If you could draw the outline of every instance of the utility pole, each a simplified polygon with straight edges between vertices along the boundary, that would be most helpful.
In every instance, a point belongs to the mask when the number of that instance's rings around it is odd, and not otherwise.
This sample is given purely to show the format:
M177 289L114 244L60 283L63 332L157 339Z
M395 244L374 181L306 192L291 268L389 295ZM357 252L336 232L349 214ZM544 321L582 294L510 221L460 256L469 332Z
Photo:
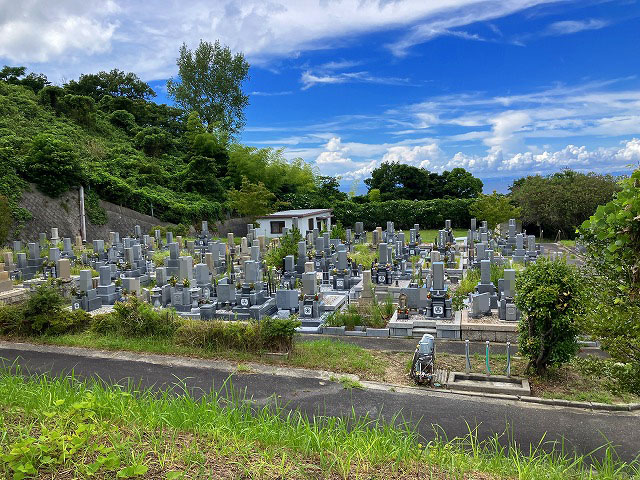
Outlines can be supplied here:
M86 225L85 212L84 193L84 189L82 185L79 188L80 218L81 226L81 235L83 242L86 242Z

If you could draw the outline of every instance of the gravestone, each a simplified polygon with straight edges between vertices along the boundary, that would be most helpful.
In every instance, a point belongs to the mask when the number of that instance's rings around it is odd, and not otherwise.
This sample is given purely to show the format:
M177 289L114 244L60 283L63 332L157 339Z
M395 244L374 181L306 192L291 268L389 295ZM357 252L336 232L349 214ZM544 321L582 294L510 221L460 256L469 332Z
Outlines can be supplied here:
M97 295L101 300L101 305L113 305L117 299L116 287L112 280L112 275L111 268L109 265L100 267L99 272L99 284L97 288Z
M193 277L193 258L190 256L181 256L179 259L178 281L181 282L188 278L189 282Z
M491 260L480 260L480 272L481 278L475 289L477 293L488 293L490 297L491 308L498 308L498 304L497 293L495 285L491 281Z

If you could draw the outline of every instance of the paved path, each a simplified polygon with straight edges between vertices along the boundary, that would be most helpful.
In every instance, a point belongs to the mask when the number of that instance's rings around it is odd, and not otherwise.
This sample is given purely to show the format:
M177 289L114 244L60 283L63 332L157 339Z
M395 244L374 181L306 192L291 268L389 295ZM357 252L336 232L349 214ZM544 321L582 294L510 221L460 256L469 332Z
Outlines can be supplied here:
M0 356L6 363L18 362L27 372L59 375L73 372L78 377L98 377L110 383L133 381L144 387L166 390L181 380L195 396L222 386L230 375L234 387L244 391L259 406L273 401L275 394L280 402L309 414L350 415L353 408L357 416L366 415L390 419L397 413L416 426L425 439L433 438L434 424L450 438L467 434L469 425L473 428L477 425L480 438L509 430L511 437L525 450L545 436L545 448L551 448L553 442L564 442L565 448L583 454L590 452L603 444L607 439L615 445L621 458L628 461L640 454L640 416L633 413L594 412L580 409L555 407L421 390L410 392L403 388L393 392L390 387L378 384L364 390L345 390L340 383L329 381L329 373L253 365L254 373L234 373L235 366L228 362L144 354L90 350L76 348L14 344L0 341Z

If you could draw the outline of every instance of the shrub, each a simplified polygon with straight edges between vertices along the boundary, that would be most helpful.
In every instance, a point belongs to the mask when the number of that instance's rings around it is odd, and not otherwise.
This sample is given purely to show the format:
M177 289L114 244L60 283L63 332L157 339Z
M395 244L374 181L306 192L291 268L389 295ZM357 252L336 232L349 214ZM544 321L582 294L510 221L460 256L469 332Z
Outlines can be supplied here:
M173 145L173 141L170 135L164 130L158 127L146 127L137 133L134 138L134 145L138 148L144 151L147 155L154 156L158 156L168 151Z
M29 298L24 309L25 320L30 323L30 329L32 333L41 334L46 333L51 326L51 320L55 317L61 314L65 302L63 298L54 287L45 284L40 286Z
M365 319L358 309L356 305L351 304L344 310L336 311L331 314L325 322L325 325L331 327L338 327L345 326L347 330L354 330L354 326L364 326L368 324Z
M94 329L101 328L115 327L115 332L127 336L169 336L173 334L178 327L178 321L175 312L168 310L162 312L155 310L152 306L147 303L143 302L134 296L130 296L125 302L116 302L113 313L111 314L114 318L107 321L100 319L100 327L94 327Z
M0 333L10 335L55 335L78 331L88 327L90 317L87 313L81 310L72 311L64 308L65 300L52 285L42 285L31 295L26 304L18 305L12 305L0 307Z
M96 111L95 102L91 97L80 95L67 94L59 100L57 108L81 125L87 127L91 127L95 126L96 118Z
M177 344L209 350L236 350L248 352L257 352L262 349L275 350L290 350L296 329L301 323L294 317L287 319L264 319L259 325L256 321L244 322L232 322L220 320L209 321L191 320L181 320L174 337Z
M24 315L24 306L20 305L5 305L0 307L0 334L7 335L28 335L30 332L30 326Z
M125 110L115 110L109 117L110 122L117 127L123 129L126 133L130 133L137 127L134 115L129 112Z
M460 282L452 296L452 306L455 311L459 311L462 310L464 303L463 303L470 293L474 292L476 286L480 280L480 269L469 269L464 277Z
M628 392L636 394L640 394L640 366L636 363L629 363L619 362L614 359L606 359L590 356L583 358L576 358L577 365L582 374L594 376L607 379L606 383L609 390L616 394Z
M265 261L268 266L273 266L277 268L283 268L284 264L284 257L290 255L294 255L294 260L297 261L298 251L298 242L302 240L302 237L298 229L293 229L286 235L280 237L280 245L277 247L271 247L265 256Z
M91 316L86 312L80 309L73 311L65 309L51 316L46 333L52 335L56 335L81 331L87 328L91 320Z
M111 313L105 313L92 316L90 322L90 330L95 333L104 334L116 332L118 329L118 325L116 316Z
M177 344L201 348L209 350L220 350L227 349L245 351L259 351L261 342L260 341L259 328L257 322L228 322L220 320L210 321L206 322L198 320L182 320L179 327L175 333L175 340Z
M521 353L529 358L528 370L533 367L538 374L544 373L548 366L561 364L571 359L579 349L576 338L578 331L577 325L584 312L581 300L580 281L576 268L562 260L552 261L540 257L536 263L529 266L516 277L516 292L515 303L522 313L522 318L519 325L519 348Z
M288 318L268 318L262 321L260 325L260 331L262 339L262 348L272 351L290 351L292 347L294 337L296 330L302 323L296 317Z

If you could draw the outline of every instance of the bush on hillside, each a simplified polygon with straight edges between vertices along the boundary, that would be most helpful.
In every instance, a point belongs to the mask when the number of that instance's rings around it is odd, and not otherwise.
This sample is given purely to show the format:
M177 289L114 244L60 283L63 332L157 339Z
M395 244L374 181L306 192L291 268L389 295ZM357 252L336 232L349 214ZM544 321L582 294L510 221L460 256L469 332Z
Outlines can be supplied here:
M56 197L82 182L83 176L82 166L72 145L49 134L39 134L34 139L25 164L23 173L29 180L33 181L42 192L52 197Z
M130 135L137 126L134 115L129 112L125 110L115 110L109 117L110 122L115 126L123 130Z

